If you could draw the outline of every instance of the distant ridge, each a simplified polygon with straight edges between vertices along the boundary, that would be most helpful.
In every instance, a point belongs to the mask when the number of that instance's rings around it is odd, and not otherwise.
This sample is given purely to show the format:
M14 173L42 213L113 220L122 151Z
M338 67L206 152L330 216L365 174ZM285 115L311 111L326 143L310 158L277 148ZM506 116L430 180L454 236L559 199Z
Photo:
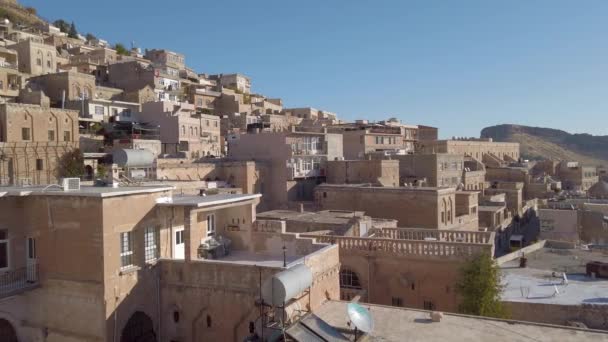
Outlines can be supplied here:
M541 159L574 160L578 161L586 165L608 165L608 136L595 136L588 134L573 134L560 130L548 128L524 126L508 124L487 127L481 130L481 138L493 138L494 141L511 142L516 142L520 143L522 157L526 159Z

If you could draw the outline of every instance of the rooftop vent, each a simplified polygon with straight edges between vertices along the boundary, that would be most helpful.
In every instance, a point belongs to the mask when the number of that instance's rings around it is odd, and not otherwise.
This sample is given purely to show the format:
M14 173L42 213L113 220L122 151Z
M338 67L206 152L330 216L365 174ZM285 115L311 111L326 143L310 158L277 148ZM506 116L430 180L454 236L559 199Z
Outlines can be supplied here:
M75 191L80 190L80 179L78 178L62 178L61 187L62 185L63 191Z

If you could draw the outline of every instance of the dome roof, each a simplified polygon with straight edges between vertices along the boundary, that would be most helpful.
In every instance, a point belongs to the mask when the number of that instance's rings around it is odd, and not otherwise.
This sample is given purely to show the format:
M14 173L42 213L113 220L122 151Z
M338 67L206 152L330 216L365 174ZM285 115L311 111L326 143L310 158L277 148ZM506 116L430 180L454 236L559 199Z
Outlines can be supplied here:
M597 198L608 198L608 183L604 180L600 180L590 188L589 188L588 192L589 196Z

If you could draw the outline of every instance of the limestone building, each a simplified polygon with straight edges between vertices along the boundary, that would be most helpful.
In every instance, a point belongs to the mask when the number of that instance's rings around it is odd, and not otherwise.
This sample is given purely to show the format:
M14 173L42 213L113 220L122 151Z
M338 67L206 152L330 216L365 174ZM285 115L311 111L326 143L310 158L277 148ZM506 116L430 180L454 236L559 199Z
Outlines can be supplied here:
M314 311L327 300L339 298L339 271L338 248L286 233L280 225L256 220L254 207L260 196L231 194L203 196L175 196L168 186L134 187L83 187L79 189L7 188L0 194L0 238L0 279L3 285L0 291L0 321L11 326L19 341L142 341L162 341L243 340L255 334L269 336L272 331L271 324L277 316L286 324L296 321L301 313ZM304 272L311 281L279 305L274 297L267 295L272 279L281 272Z
M40 75L57 72L57 53L55 47L33 39L28 39L19 42L13 45L8 46L8 48L17 51L19 70L20 72L32 75Z
M33 105L5 103L0 105L0 184L45 184L54 183L57 178L58 163L64 154L79 147L78 111L64 110Z
M290 204L303 201L312 202L314 198L313 193L314 187L325 181L327 169L327 162L342 157L342 135L329 133L324 130L306 130L293 127L291 131L285 132L265 132L257 134L246 134L240 135L234 140L230 141L228 148L230 158L238 160L251 160L267 162L270 172L263 180L262 190L267 198L268 209L276 209L287 208Z
M490 139L478 139L468 138L470 139L446 140L429 140L420 142L420 153L439 153L460 154L474 158L485 163L491 162L497 166L510 162L514 162L518 160L520 156L520 149L518 143L494 142Z
M178 103L167 101L157 101L143 104L141 113L138 117L142 122L146 122L160 127L160 138L162 145L163 154L177 155L181 154L190 159L196 159L208 156L221 156L220 129L220 121L218 117L211 115L197 113L195 107L188 103Z
M477 209L478 205L477 192L471 192L457 191L453 188L417 187L377 187L361 184L321 184L315 188L315 202L318 208L324 210L349 210L364 211L369 215L373 217L393 219L397 220L400 227L411 227L444 230L478 230L478 224Z

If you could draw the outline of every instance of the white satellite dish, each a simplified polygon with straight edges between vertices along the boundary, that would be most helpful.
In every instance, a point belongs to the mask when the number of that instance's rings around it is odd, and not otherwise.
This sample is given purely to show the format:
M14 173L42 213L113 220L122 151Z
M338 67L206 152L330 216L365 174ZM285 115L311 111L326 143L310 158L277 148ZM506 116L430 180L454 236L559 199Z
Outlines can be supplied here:
M370 333L373 331L374 325L372 317L370 312L362 306L356 303L349 303L347 306L347 312L350 320L358 330L362 331L366 333Z

